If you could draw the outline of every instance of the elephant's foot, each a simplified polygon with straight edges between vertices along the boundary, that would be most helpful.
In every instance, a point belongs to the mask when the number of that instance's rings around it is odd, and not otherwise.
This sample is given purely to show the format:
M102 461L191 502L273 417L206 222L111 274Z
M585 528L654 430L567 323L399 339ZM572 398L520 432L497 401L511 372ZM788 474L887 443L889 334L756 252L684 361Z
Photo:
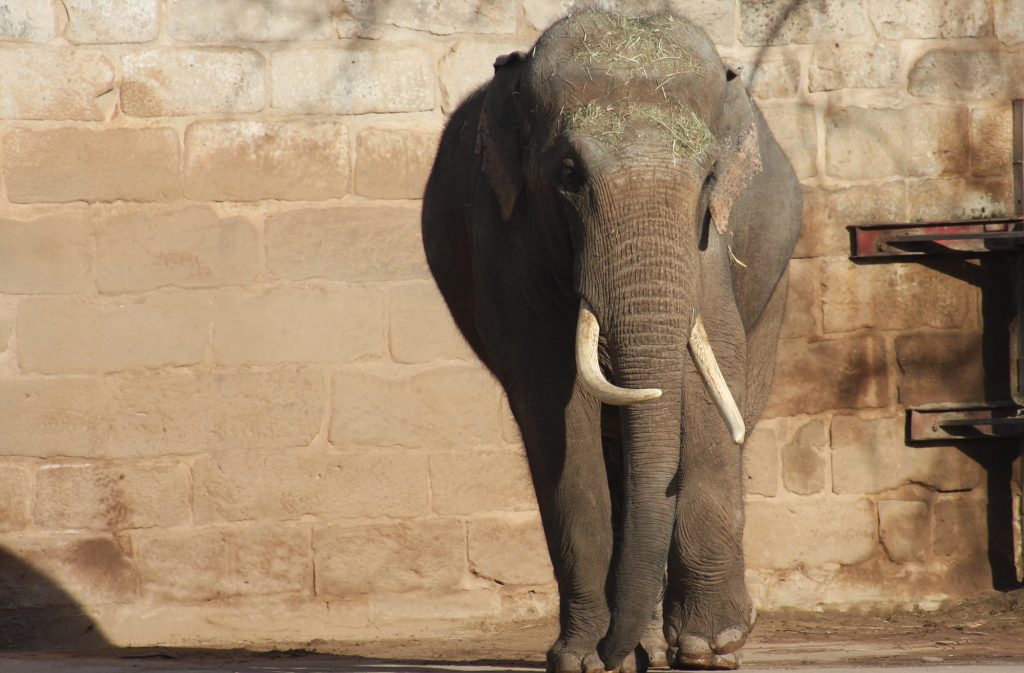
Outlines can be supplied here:
M606 667L595 649L587 653L569 651L556 645L547 653L547 673L606 673ZM626 657L618 667L610 669L609 673L646 673L648 666L647 657L639 647L637 652L632 653Z
M756 619L756 610L751 606L744 589L742 601L730 601L726 599L713 605L693 606L685 599L670 614L666 620L665 631L668 642L667 661L672 668L680 670L731 670L739 668L740 662L739 650L743 647ZM730 607L739 602L742 607Z

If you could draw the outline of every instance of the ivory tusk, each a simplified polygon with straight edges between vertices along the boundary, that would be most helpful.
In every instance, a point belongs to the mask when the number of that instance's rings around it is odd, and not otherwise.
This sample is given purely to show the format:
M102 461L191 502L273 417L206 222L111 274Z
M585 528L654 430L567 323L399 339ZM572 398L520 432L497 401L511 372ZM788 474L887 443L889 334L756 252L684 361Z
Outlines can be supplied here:
M735 443L740 444L745 440L745 423L718 365L699 314L695 319L688 343L688 347L694 360L696 367L722 416L730 432Z
M662 395L661 389L629 389L616 386L605 378L600 368L598 354L598 345L600 330L598 321L585 300L581 300L578 318L575 353L578 377L583 387L603 403L620 406L656 399Z

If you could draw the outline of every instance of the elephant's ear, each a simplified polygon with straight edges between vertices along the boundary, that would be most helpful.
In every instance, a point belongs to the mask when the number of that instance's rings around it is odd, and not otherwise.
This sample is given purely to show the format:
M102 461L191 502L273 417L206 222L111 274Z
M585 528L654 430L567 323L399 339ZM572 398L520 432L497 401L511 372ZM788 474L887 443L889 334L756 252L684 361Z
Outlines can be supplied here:
M502 220L507 223L511 218L517 198L522 188L521 156L522 130L519 125L518 100L520 79L526 55L521 52L514 52L497 58L494 64L495 75L485 94L477 135L476 151L482 154L482 166L497 200Z
M753 105L739 77L728 78L720 129L721 152L716 169L716 181L710 200L710 210L716 229L721 236L727 233L731 209L735 199L747 189L753 180L763 169L759 137Z

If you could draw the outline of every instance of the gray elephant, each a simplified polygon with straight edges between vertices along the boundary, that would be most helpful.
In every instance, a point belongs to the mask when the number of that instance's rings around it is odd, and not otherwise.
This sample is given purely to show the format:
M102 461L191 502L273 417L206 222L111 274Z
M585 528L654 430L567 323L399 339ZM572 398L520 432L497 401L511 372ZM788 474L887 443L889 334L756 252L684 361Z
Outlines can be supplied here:
M703 30L668 14L638 17L583 11L553 24L530 51L497 58L494 77L457 108L446 127L424 196L422 227L428 263L456 323L473 349L504 387L524 442L560 596L560 635L548 653L548 670L560 673L644 669L646 656L638 644L662 595L668 661L675 668L735 668L755 615L744 581L741 444L766 403L786 293L786 271L800 228L801 192L793 170L735 72L724 65Z

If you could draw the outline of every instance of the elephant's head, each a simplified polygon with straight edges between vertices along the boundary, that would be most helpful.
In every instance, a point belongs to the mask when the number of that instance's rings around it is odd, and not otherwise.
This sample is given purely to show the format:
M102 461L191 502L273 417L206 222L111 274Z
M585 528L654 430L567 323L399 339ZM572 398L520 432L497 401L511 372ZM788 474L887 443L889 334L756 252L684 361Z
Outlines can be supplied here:
M638 641L660 590L672 530L679 456L685 359L693 358L736 442L743 442L744 422L716 365L701 324L697 299L705 294L702 254L722 254L723 246L708 246L709 236L727 234L731 203L760 169L757 134L750 104L739 78L723 64L703 31L686 21L667 16L632 18L585 12L573 15L548 30L530 53L499 58L483 104L477 145L503 227L521 227L551 268L572 269L572 286L579 298L576 359L579 385L605 404L626 405L622 413L625 460L623 516L617 550L612 623L599 652L607 667L616 666ZM599 342L612 381L608 381L599 364Z

